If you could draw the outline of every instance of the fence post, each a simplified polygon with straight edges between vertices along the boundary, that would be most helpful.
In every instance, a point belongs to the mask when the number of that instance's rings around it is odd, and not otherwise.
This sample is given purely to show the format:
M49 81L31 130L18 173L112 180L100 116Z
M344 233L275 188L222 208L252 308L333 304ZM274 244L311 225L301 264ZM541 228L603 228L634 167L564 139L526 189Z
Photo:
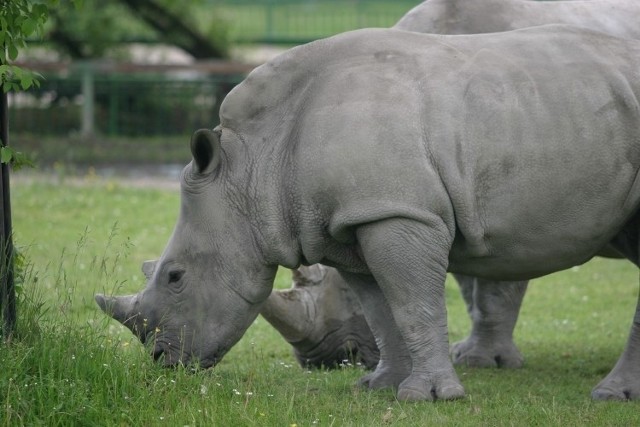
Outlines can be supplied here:
M273 40L273 14L274 0L269 0L265 3L266 11L266 40L269 41Z
M108 81L109 87L108 126L108 135L112 136L116 136L119 131L118 127L119 109L119 94L120 86L117 79L111 76Z
M90 136L94 134L95 108L94 72L93 62L88 61L81 62L82 86L82 96L83 102L82 106L81 131L82 136Z
M356 0L356 27L359 28L363 28L366 26L364 22L366 20L364 19L366 6L362 0Z
M0 166L0 211L1 215L0 228L0 310L2 317L2 335L5 340L9 340L15 330L16 324L16 299L14 277L12 229L9 183L9 165L3 162ZM9 133L8 128L8 104L7 95L4 91L0 91L0 137L2 147L7 146Z

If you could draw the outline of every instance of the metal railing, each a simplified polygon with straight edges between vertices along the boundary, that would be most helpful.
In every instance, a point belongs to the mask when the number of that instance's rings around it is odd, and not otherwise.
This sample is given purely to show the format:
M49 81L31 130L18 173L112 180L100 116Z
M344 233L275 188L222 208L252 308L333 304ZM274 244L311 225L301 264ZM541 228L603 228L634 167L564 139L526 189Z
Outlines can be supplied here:
M230 29L232 40L238 42L259 43L296 44L303 43L342 32L365 27L390 27L410 9L421 2L414 0L234 0L209 0L210 9L209 15Z
M9 100L12 132L48 135L66 135L73 133L87 135L98 134L110 136L141 136L189 134L198 127L213 127L217 125L219 106L226 93L244 78L253 66L229 62L203 62L181 66L143 66L128 64L110 64L98 62L85 62L72 64L30 64L29 68L41 71L45 77L39 88L23 93L12 93Z

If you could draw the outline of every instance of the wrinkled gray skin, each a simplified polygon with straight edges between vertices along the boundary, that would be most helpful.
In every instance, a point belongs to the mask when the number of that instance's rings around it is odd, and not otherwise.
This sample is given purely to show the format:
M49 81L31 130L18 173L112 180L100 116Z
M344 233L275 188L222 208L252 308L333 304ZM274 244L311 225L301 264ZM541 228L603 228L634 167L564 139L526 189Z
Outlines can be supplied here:
M395 387L400 400L456 399L465 394L449 358L444 285L447 271L495 280L526 280L583 263L609 243L637 265L640 185L637 175L640 164L640 44L572 27L548 26L496 34L465 36L436 36L389 29L369 29L350 32L291 49L258 68L228 94L221 106L219 128L195 132L191 144L193 159L181 176L181 210L174 232L143 292L125 297L96 296L98 304L150 345L154 356L167 365L199 363L211 367L237 342L258 314L271 291L278 265L290 268L317 263L336 267L357 295L380 350L380 363L361 380L368 388ZM615 368L592 392L595 398L634 399L640 395L640 315L637 311L628 344Z
M336 269L318 264L303 266L293 271L293 285L291 289L272 292L261 310L262 316L277 329L294 348L294 353L299 363L305 367L323 367L332 368L348 363L360 364L370 369L374 369L379 360L379 352L373 335L367 323L359 301Z
M466 34L500 32L547 24L570 24L604 32L621 38L640 39L640 0L543 1L511 0L427 0L411 10L397 22L394 28L410 31L445 34ZM455 278L458 282L472 321L471 336L452 345L451 352L454 364L478 367L493 367L520 368L524 360L513 340L513 334L528 281L501 282L456 274ZM617 253L609 248L604 256L617 257Z

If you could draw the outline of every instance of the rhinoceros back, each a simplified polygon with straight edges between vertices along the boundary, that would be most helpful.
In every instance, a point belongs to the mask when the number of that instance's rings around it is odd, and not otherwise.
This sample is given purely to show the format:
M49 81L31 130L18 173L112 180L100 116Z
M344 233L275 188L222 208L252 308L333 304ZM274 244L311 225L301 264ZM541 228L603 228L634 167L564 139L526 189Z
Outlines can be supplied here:
M275 170L288 170L280 176L279 187L296 211L287 213L297 227L302 252L307 263L325 261L338 267L345 258L355 272L358 256L351 251L356 225L393 217L405 217L424 222L443 221L456 238L451 256L452 266L468 274L483 273L490 267L499 275L525 277L541 275L586 260L611 239L637 207L638 197L634 183L640 161L638 100L640 60L639 43L567 26L547 26L504 33L469 36L440 36L381 29L354 31L296 48L256 70L226 98L221 110L222 125L238 135L248 156L261 160L266 175L273 176Z

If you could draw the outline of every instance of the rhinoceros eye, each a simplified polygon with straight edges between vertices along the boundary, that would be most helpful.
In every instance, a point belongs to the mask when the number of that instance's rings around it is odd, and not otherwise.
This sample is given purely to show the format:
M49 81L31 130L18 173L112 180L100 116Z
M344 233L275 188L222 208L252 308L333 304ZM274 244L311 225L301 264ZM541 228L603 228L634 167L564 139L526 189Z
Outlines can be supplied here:
M181 279L185 272L184 270L174 270L169 272L169 283L175 283L179 281Z

